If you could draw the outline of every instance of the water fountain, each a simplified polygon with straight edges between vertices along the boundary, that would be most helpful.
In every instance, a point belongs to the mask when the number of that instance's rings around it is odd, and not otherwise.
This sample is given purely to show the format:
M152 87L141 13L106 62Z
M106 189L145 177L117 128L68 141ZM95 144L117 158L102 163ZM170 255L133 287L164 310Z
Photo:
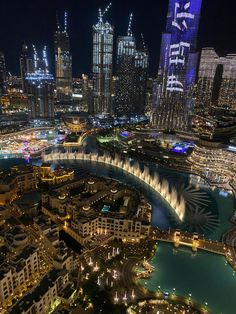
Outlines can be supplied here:
M132 290L132 294L131 295L132 299L136 299L135 298L134 290Z
M152 176L149 169L145 164L143 172L137 162L132 165L128 159L123 162L118 154L116 154L114 159L108 155L99 156L99 155L94 153L86 154L84 152L80 152L70 153L71 152L59 153L55 152L47 155L43 155L42 157L45 162L59 160L86 160L100 163L104 163L121 169L125 171L134 176L148 185L163 197L174 210L176 216L180 221L184 221L186 207L185 200L182 196L178 199L177 191L173 188L170 189L169 183L166 179L160 180L159 175L155 172Z
M118 296L118 292L116 290L115 294L114 301L116 303L119 301Z
M90 256L88 265L91 266L93 265L92 258Z

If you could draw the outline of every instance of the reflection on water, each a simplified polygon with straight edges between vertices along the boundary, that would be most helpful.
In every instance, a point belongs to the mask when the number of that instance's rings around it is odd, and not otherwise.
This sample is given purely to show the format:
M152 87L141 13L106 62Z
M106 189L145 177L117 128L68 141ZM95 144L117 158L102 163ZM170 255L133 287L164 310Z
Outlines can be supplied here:
M234 212L234 198L230 195L226 196L221 196L218 190L213 191L208 188L204 189L198 189L188 184L188 175L167 171L167 176L165 176L166 170L159 167L158 170L161 178L168 177L170 184L176 187L185 197L187 201L187 210L185 222L181 224L175 219L175 216L168 204L155 192L142 182L130 175L117 168L113 168L103 164L91 163L87 161L67 161L63 164L72 167L74 167L79 174L88 171L96 175L112 178L120 181L135 188L139 191L144 194L147 200L153 207L152 225L163 229L176 228L198 233L203 234L208 238L215 240L220 240L223 233L231 227L230 219ZM223 208L225 210L219 210Z
M197 189L189 184L189 176L186 174L182 174L175 171L167 170L160 167L151 166L151 172L157 171L161 179L167 178L171 186L175 187L179 193L183 194L187 202L186 217L184 223L180 224L175 218L175 216L168 204L155 192L144 183L136 178L124 172L120 169L111 167L103 164L92 163L84 161L65 161L64 165L75 168L78 174L83 175L90 172L99 176L109 177L120 181L135 188L139 191L144 194L147 200L153 206L152 225L163 229L176 228L192 232L195 232L206 235L204 236L213 240L220 240L223 233L227 231L232 226L230 219L234 212L234 198L229 194L228 196L224 195L217 189L213 191L207 187L203 188ZM19 163L27 163L22 159L11 159L7 160L0 160L0 168L8 168L13 165Z
M212 313L217 314L234 314L236 306L235 290L236 286L236 275L232 268L226 263L225 258L221 256L200 251L193 255L190 249L179 249L178 251L174 251L172 245L166 244L158 244L158 251L150 263L155 267L155 271L149 280L146 279L139 281L151 291L156 291L159 285L162 290L171 293L175 287L176 291L176 294L188 297L189 293L191 293L194 300L200 304L204 304L207 302ZM144 285L146 281L148 285Z

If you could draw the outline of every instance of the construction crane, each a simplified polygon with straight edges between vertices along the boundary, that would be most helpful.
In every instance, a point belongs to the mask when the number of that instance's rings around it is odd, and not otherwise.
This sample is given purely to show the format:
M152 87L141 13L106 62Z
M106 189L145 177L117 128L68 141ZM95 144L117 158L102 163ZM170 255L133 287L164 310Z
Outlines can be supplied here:
M57 27L57 31L60 31L60 24L59 19L58 12L56 13Z
M47 52L47 48L48 47L44 46L43 51L43 59L45 66L45 71L48 72L48 67Z
M64 32L67 32L67 23L68 25L67 20L67 12L65 12L64 17Z
M143 46L144 51L147 51L147 48L145 42L143 33L141 33L142 46Z
M127 34L127 36L132 37L133 36L131 28L132 28L133 14L131 13L130 15L128 27Z
M99 10L99 22L102 23L103 22L103 18L106 13L107 13L110 8L112 4L111 1L102 13L102 11L100 7Z
M34 44L33 46L32 44L33 48L33 54L34 66L34 70L37 70L37 65L38 57L37 52Z

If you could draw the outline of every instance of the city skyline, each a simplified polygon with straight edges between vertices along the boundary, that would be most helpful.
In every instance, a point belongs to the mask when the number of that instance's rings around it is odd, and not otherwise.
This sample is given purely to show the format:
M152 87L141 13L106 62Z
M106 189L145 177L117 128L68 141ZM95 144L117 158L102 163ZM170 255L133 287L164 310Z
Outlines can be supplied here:
M186 314L236 314L236 107L236 48L233 10L219 0L135 0L42 0L38 2L27 0L2 0L0 15L0 314L75 314L79 313L100 314Z
M92 34L92 26L96 23L98 8L106 6L109 1L92 1L88 4L80 2L72 1L69 5L63 0L57 3L47 3L43 0L38 4L37 15L32 16L26 13L32 9L30 2L26 0L19 4L15 1L2 3L0 26L3 31L0 35L0 42L5 44L0 46L0 50L5 54L7 70L14 75L19 73L19 56L24 40L28 45L35 44L40 47L45 45L48 45L50 69L54 73L53 50L53 35L56 29L56 14L62 17L65 10L68 12L68 30L71 40L71 47L73 59L73 76L77 76L83 73L91 74L92 64L92 46L91 42ZM140 40L140 34L144 33L145 40L150 52L150 71L151 75L157 74L160 47L161 43L161 34L165 27L165 20L167 9L168 1L150 1L147 3L135 2L113 1L111 10L108 14L107 18L114 27L115 34L114 38L125 35L130 12L133 12L134 16L133 32L136 38ZM233 53L236 49L236 44L229 38L233 37L233 17L229 18L232 13L225 8L221 6L220 1L215 1L213 6L205 0L203 2L198 40L198 46L200 50L203 47L214 47L219 54ZM228 23L218 23L217 21L227 18ZM5 18L12 15L11 19ZM116 39L114 43L116 46Z

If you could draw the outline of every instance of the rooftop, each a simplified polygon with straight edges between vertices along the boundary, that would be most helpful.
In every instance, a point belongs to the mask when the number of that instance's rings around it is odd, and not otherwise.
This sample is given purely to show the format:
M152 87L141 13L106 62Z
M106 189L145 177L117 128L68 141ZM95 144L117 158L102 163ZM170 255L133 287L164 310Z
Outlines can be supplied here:
M60 277L61 276L61 272L59 270L53 269L46 275L45 275L39 284L33 291L29 293L24 297L13 307L9 313L10 314L20 314L24 311L26 312L31 308L34 303L34 302L38 302L45 294L55 283Z

